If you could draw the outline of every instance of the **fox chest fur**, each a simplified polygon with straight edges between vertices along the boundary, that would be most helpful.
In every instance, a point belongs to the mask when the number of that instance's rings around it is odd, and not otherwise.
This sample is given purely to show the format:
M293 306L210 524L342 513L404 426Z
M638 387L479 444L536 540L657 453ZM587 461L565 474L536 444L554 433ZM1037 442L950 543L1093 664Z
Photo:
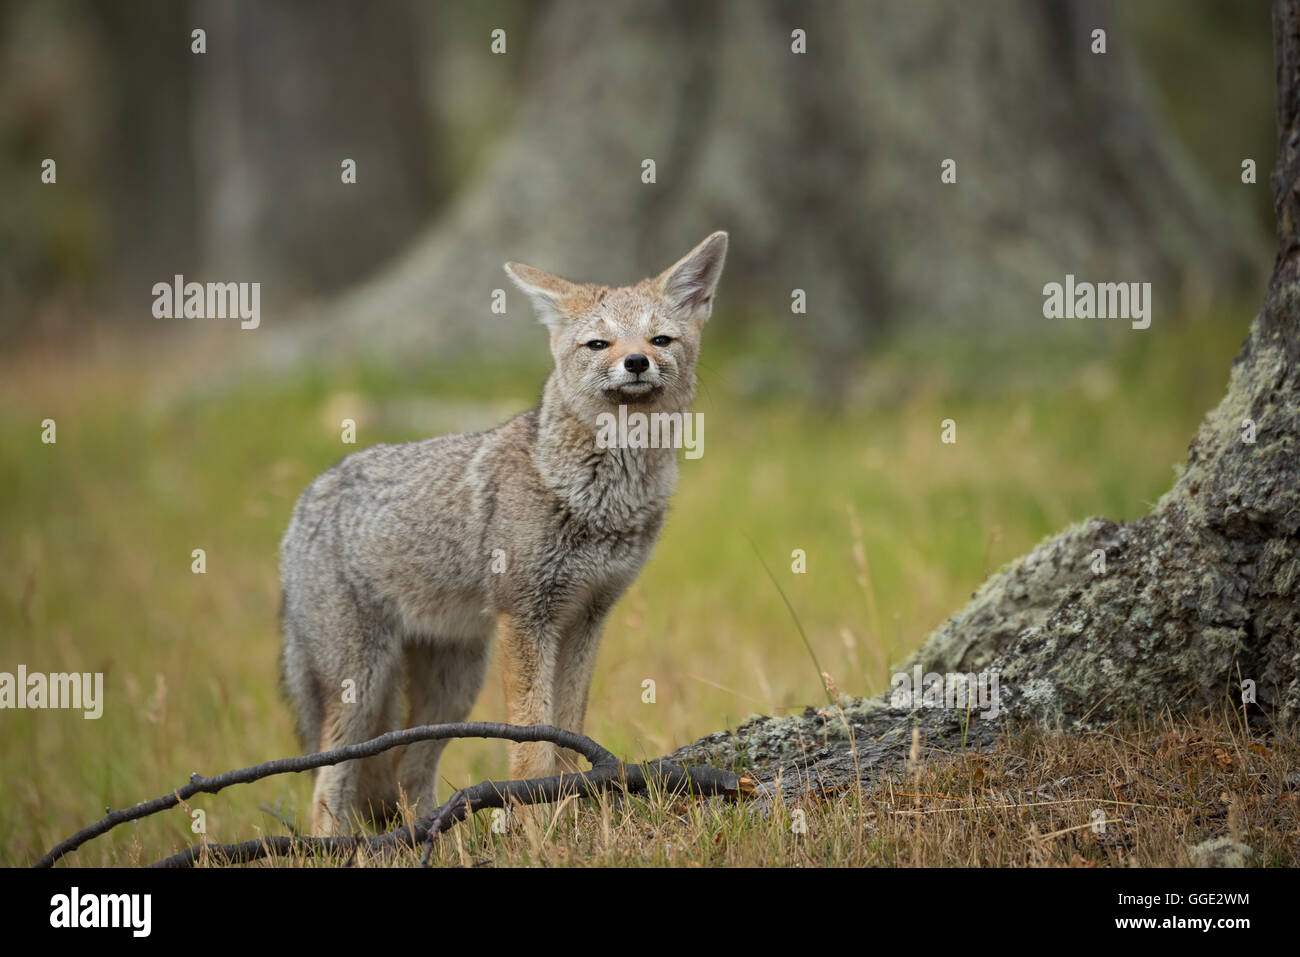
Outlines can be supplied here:
M625 590L645 562L662 527L678 472L675 449L596 448L592 433L549 413L545 405L492 430L472 435L443 437L397 446L377 446L349 457L313 484L299 510L319 527L312 537L325 562L335 566L350 595L404 638L457 641L488 633L495 613L508 608L562 625L573 616L603 611Z
M664 521L678 470L673 450L597 449L573 449L571 458L546 457L535 472L520 470L517 482L488 487L483 498L493 500L485 534L496 559L486 583L486 592L495 606L528 610L542 619L563 623L578 615L602 615L633 580L648 558Z

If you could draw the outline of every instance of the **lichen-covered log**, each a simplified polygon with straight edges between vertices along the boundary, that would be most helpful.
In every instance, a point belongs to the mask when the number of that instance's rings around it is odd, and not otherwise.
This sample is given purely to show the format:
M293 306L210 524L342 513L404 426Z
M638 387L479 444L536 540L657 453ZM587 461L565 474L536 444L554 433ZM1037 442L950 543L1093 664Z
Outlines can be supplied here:
M963 610L937 630L909 664L937 673L999 672L1000 710L1009 718L1069 728L1162 711L1190 711L1227 702L1242 705L1242 682L1254 681L1252 714L1288 724L1300 717L1300 134L1300 0L1279 0L1273 12L1277 64L1279 151L1273 181L1279 248L1265 302L1233 366L1226 396L1201 424L1177 482L1148 515L1130 524L1092 519L1051 538L991 577ZM765 781L779 774L843 779L855 765L876 774L895 767L906 756L914 723L933 738L951 743L958 732L979 743L993 739L994 725L945 710L898 711L883 699L849 702L838 724L823 713L753 721L731 734L714 735L676 753L680 757L734 760ZM849 749L850 727L858 747Z
M937 751L984 750L995 744L1002 725L981 719L960 709L916 709L892 707L886 699L851 699L845 696L836 707L808 708L801 714L782 718L755 716L733 731L716 732L674 752L664 760L687 765L704 765L744 773L757 783L759 798L807 792L830 792L861 784L869 790L881 784L885 775L899 775L915 747L930 756Z

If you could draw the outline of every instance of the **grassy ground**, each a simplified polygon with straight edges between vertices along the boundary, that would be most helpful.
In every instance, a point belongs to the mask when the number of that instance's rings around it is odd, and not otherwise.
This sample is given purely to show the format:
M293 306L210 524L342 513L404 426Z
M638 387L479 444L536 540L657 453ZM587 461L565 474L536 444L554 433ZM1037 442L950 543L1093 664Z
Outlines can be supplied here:
M782 387L780 349L762 341L707 344L698 408L705 418L704 457L685 462L668 524L647 569L611 615L591 696L588 732L622 757L653 756L756 712L780 713L819 699L821 683L747 536L780 578L824 667L842 691L865 695L888 685L888 666L920 643L988 573L1066 523L1092 514L1136 518L1168 487L1200 417L1219 397L1248 320L1242 311L1137 334L1122 330L1002 356L993 344L898 344L868 364L844 413L831 414ZM5 711L0 720L0 863L25 863L102 812L165 792L198 771L209 774L297 752L292 718L277 689L277 545L296 495L317 472L353 448L340 443L340 419L358 421L358 446L487 426L531 404L545 369L463 365L400 380L372 369L251 376L205 386L205 359L120 352L90 360L36 353L5 361L0 377L0 671L103 671L106 701L102 718L88 722L77 712ZM305 820L312 782L300 776L273 779L203 800L210 840L233 841L280 827L262 806ZM83 849L71 863L104 864L155 859L190 841L189 817L177 810L118 830ZM505 744L465 741L450 746L442 769L449 788L505 773ZM600 849L605 863L665 863L662 841ZM499 721L503 714L501 683L495 668L472 717ZM683 833L691 847L701 835L735 834L747 818L725 817ZM927 859L876 843L861 862L912 863ZM39 442L44 418L57 420L57 445ZM940 422L956 419L958 443L940 443ZM807 552L807 573L790 572L794 549ZM195 548L206 550L206 574L190 571ZM743 859L794 862L775 845L770 856ZM655 681L655 703L643 703L644 680ZM540 849L507 860L550 860Z

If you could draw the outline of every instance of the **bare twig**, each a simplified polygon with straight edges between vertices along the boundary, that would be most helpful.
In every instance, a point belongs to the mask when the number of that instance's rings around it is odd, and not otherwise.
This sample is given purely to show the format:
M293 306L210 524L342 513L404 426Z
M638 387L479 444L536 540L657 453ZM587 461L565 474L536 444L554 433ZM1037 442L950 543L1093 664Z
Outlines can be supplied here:
M460 792L429 816L408 827L370 837L311 838L294 835L268 837L233 845L198 844L159 862L155 866L189 866L209 854L236 864L297 850L356 851L362 847L375 852L403 845L414 847L482 808L505 806L507 802L526 804L549 801L570 793L590 794L616 784L631 792L644 790L654 778L673 788L692 787L702 793L737 793L739 779L734 774L655 761L643 767L623 764L612 753L588 737L551 726L518 726L486 722L457 722L393 731L366 742L305 756L280 759L206 778L194 773L187 785L161 797L113 812L54 847L35 866L48 867L63 856L125 821L136 820L176 806L197 793L216 793L224 788L279 774L304 771L369 756L418 741L470 737L504 739L520 743L549 742L577 752L592 763L593 771L525 781L486 782Z
M470 737L503 739L524 743L549 741L578 752L594 764L618 760L613 755L590 738L550 726L518 726L487 722L460 722L422 726L387 733L371 740L328 751L298 757L278 759L250 767L231 771L209 778L193 773L188 784L168 794L129 808L111 811L102 819L59 844L37 862L36 867L48 867L61 857L120 824L145 817L170 808L198 793L215 793L227 787L285 773L306 771L384 752L393 748L420 741Z
M686 767L658 760L641 767L616 761L604 763L587 772L534 779L486 782L458 792L431 814L397 830L371 836L317 838L313 837L278 836L228 845L196 844L151 866L164 868L189 867L207 858L230 864L246 863L270 857L304 851L331 853L364 849L375 855L400 848L414 850L425 842L422 861L427 859L428 843L473 812L487 808L506 807L510 802L525 805L554 801L570 794L589 795L616 785L630 793L644 792L653 782L672 790L691 790L699 794L724 794L733 797L741 793L741 780L737 775L708 768Z

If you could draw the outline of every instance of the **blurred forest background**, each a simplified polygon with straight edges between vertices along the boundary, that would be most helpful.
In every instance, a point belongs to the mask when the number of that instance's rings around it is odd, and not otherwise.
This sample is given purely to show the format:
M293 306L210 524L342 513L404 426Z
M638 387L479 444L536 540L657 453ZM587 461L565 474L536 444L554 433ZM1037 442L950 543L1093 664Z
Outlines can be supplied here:
M1217 402L1271 266L1274 74L1267 0L785 2L781 0L430 3L340 0L0 2L0 670L104 671L105 717L29 711L0 713L0 862L24 863L102 810L167 790L187 778L298 751L291 714L277 693L277 543L301 488L344 453L339 423L355 419L359 446L488 427L533 404L549 365L544 333L500 269L512 259L578 279L626 283L661 270L715 228L731 231L731 249L700 363L706 455L685 463L669 524L643 576L611 615L593 687L588 731L619 754L652 756L743 718L818 702L824 691L782 603L744 537L751 537L779 577L824 667L846 693L882 691L890 671L992 571L1073 520L1138 517L1168 486L1202 413ZM1137 332L1120 320L1044 320L1042 286L1069 273L1086 280L1153 283L1152 328ZM262 282L261 325L153 318L151 286L180 273L188 280ZM304 816L311 784L283 777L209 803L209 836L232 841L274 824L259 803ZM82 863L151 859L189 841L181 812L115 834L79 854ZM480 742L449 747L443 773L456 786L505 771L505 745ZM500 720L503 693L493 677L474 717ZM958 444L939 443L941 420L957 420ZM806 290L808 314L791 314L791 290ZM807 574L790 573L792 549L807 551ZM495 288L507 289L508 314L490 312ZM41 183L43 159L57 160L57 184ZM340 162L357 161L357 183L341 183ZM939 182L945 158L957 161L957 183ZM44 419L57 421L57 444L40 442ZM791 53L794 29L806 30L807 54ZM1245 158L1256 160L1258 183L1242 184ZM196 27L206 30L207 53L190 52ZM644 679L657 681L658 703L642 702ZM1106 29L1107 53L1090 52L1096 28ZM206 573L192 573L193 549L206 550ZM641 182L645 158L656 160L656 183Z
M923 2L471 3L162 0L34 3L0 2L0 156L8 199L0 211L0 336L56 335L68 346L85 326L140 324L157 337L146 289L170 277L260 281L279 353L363 348L387 360L414 362L503 339L486 308L507 257L599 281L628 281L662 267L715 227L735 233L724 291L736 324L787 314L792 288L808 292L805 344L823 386L843 386L846 361L891 331L987 329L1042 335L1041 284L1065 273L1156 282L1163 313L1257 287L1268 258L1254 242L1272 228L1267 188L1241 189L1240 161L1254 157L1266 179L1273 150L1268 3L1207 0L1114 5L1078 0L971 5ZM36 174L47 155L59 161L59 188L49 190ZM939 163L957 160L958 188L941 189ZM342 159L357 161L357 184L340 184ZM791 30L806 30L808 54L791 54ZM190 30L205 29L208 53L191 53ZM1107 29L1107 53L1091 53L1091 30ZM657 183L641 182L642 159L656 160ZM505 30L505 53L489 50L494 29ZM310 327L281 333L304 315Z

